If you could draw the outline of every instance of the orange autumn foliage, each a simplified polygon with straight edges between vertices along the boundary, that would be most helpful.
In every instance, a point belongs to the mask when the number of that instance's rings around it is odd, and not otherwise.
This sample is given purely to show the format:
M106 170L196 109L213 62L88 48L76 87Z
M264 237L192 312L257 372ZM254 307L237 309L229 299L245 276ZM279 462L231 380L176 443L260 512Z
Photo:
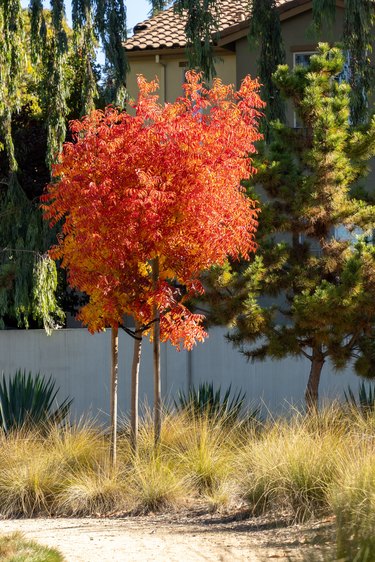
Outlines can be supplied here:
M159 104L156 94L157 84L138 77L139 97L135 105L136 115L132 116L109 107L104 111L94 111L88 116L71 124L74 142L65 144L59 162L53 169L54 180L48 187L43 199L44 214L52 225L63 219L62 232L57 245L50 253L68 270L68 283L89 295L89 302L80 312L80 317L92 332L121 324L124 314L131 314L142 326L151 323L155 303L160 313L161 339L190 349L196 340L202 340L206 335L202 326L203 317L188 310L184 304L189 297L204 292L199 280L200 272L231 257L246 256L255 249L254 236L257 224L257 210L253 201L246 197L239 182L254 172L250 155L255 151L254 142L259 139L258 122L263 104L258 95L259 83L246 77L238 92L216 79L211 89L203 88L200 74L189 72L185 86L185 95L171 104ZM157 288L153 287L150 263L158 257L160 273ZM183 293L175 284L186 287Z

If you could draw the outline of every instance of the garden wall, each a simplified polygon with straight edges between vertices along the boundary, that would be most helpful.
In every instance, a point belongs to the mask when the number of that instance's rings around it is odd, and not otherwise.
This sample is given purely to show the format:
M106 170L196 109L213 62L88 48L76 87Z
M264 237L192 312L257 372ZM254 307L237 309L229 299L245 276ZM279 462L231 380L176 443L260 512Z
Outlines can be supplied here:
M0 331L0 373L11 374L19 368L54 376L60 389L60 401L68 395L74 398L72 413L74 418L89 413L105 423L108 419L109 405L110 331L92 336L86 329L64 329L47 336L43 330L18 330ZM164 398L171 401L180 388L186 390L189 384L197 385L201 381L213 381L224 389L231 383L233 389L246 391L247 401L261 401L272 413L279 413L291 403L300 404L303 398L309 370L308 360L291 359L275 362L271 361L250 363L224 339L225 329L215 328L210 331L210 336L206 342L197 346L189 353L185 351L178 352L169 345L162 344L161 357L162 390ZM121 330L119 337L119 408L124 413L128 412L130 401L130 368L132 356L132 339ZM322 399L341 397L348 384L357 392L359 379L348 369L335 375L327 363L324 368L321 390ZM140 400L152 404L152 347L146 340L143 349L140 379Z

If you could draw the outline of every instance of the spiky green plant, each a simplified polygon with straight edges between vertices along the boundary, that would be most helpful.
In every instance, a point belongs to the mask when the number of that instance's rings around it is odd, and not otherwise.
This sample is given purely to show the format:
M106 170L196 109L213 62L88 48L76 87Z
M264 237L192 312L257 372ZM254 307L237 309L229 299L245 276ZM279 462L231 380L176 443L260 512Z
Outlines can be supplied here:
M367 388L363 381L359 386L358 393L358 397L356 398L350 386L344 394L347 405L359 411L362 415L367 416L373 414L375 411L375 386L368 384Z
M28 425L53 425L62 423L67 416L69 412L72 401L67 398L53 409L59 389L55 389L55 382L50 375L48 379L39 373L34 376L30 371L27 375L25 371L18 370L13 377L7 379L2 372L2 379L0 383L0 426L6 434L13 430Z
M180 391L175 405L177 412L183 411L193 417L207 417L234 422L238 419L244 404L245 394L241 390L230 399L231 389L231 384L222 397L220 385L215 391L213 383L204 382L199 384L198 388L192 387L187 393ZM255 418L260 413L258 408L252 414Z

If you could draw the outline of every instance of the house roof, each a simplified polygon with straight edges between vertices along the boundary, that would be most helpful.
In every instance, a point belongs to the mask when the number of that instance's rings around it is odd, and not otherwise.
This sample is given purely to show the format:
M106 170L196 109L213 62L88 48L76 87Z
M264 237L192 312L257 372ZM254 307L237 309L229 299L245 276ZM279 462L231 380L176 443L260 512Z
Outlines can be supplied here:
M127 40L124 44L125 50L129 52L134 51L143 51L186 47L186 37L185 33L186 17L186 12L181 16L175 13L173 7L163 11L151 18L137 24L134 28L134 35ZM231 28L242 24L248 20L249 12L248 6L250 0L220 0L219 7L219 22L218 33L227 35ZM289 4L298 5L305 4L308 0L278 0L278 4L281 10Z

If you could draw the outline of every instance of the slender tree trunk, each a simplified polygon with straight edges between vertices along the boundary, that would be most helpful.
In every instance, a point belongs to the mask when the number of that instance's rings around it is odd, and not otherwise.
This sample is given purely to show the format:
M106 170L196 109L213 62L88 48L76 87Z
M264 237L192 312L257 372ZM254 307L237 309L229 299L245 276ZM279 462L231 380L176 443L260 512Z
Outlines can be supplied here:
M139 404L139 400L138 396L139 392L139 374L142 340L142 333L140 329L140 325L137 321L135 324L135 334L136 338L134 340L133 357L131 379L131 445L133 453L137 453L138 441L138 422L139 414L138 410Z
M310 373L306 389L305 396L306 407L308 412L318 411L319 385L320 379L323 366L325 361L324 356L320 349L313 349L313 353L312 357Z
M111 435L110 450L110 455L113 467L115 466L117 461L117 410L118 388L118 327L112 327L111 332L111 379L110 402Z
M160 366L160 315L156 305L154 305L153 314L154 323L153 328L153 355L154 377L154 436L155 446L157 446L160 440L161 426L161 389ZM159 262L158 258L154 258L152 265L153 288L156 289L159 276Z

